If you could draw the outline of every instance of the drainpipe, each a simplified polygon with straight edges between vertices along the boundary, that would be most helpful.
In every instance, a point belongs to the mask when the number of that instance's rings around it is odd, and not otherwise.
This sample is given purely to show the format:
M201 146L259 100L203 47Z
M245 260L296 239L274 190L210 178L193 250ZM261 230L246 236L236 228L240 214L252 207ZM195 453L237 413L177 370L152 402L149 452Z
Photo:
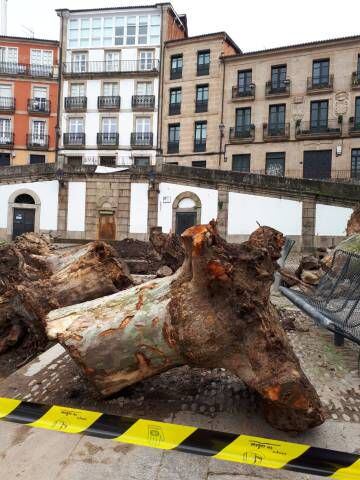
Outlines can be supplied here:
M220 126L224 125L223 121L224 119L224 103L225 83L225 72L226 74L225 66L225 62L223 56L219 58L222 61L223 65L223 75L222 90L221 111L221 115ZM220 128L220 134L219 155L219 160L218 165L220 170L221 168L221 163L223 143L224 133L225 128Z
M164 50L163 43L164 33L163 35L164 29L164 24L165 18L164 12L167 7L165 6L161 6L162 19L161 24L160 49L160 70L159 74L158 97L158 116L157 127L158 125L157 132L157 156L162 154L162 101L163 90L164 68Z
M59 166L59 142L61 129L60 124L61 126L61 119L60 115L61 111L61 104L62 82L62 64L63 42L64 25L63 16L63 11L60 14L61 23L60 32L60 42L58 62L59 63L58 68L58 84L57 107L57 121L55 129L56 138L55 153L55 157L56 165Z

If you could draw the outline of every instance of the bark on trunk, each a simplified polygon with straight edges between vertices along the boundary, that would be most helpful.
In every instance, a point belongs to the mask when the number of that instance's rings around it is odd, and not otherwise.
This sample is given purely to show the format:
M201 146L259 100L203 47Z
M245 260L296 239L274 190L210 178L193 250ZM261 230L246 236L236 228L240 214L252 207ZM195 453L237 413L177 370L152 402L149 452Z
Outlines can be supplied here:
M33 234L27 234L19 237L15 242L0 246L0 354L15 344L23 337L26 332L30 332L34 338L34 349L40 348L48 342L44 326L44 318L50 310L64 306L93 299L116 292L133 284L126 266L121 261L111 246L101 242L94 242L86 245L69 248L54 248L44 236Z
M270 290L284 238L280 233L268 227L262 227L252 234L248 242L238 245L227 244L217 233L215 223L190 228L182 235L186 254L182 267L174 276L152 281L104 298L50 312L47 318L47 331L50 338L59 340L103 395L110 395L136 382L181 364L207 368L223 367L233 372L262 397L267 421L281 430L300 432L321 424L324 420L320 401L314 389L302 371L299 363L281 326L277 312L270 302Z

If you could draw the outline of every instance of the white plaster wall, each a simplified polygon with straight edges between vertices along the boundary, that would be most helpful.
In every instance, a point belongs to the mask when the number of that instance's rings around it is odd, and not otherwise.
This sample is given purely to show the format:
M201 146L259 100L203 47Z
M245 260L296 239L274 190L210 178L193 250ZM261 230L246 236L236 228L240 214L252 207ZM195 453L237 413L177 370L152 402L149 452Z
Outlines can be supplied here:
M316 235L337 236L344 236L346 233L346 226L349 219L352 213L352 209L348 208L333 206L326 205L322 204L316 204L316 214L315 233Z
M229 197L228 224L228 235L244 234L243 235L252 233L258 226L257 221L261 224L275 228L285 235L301 235L302 223L302 202L275 198L230 192Z
M10 195L11 195L18 190L25 189L32 191L40 198L41 205L40 212L40 230L57 230L58 204L58 198L59 186L58 181L54 180L55 181L34 182L5 185L0 185L0 228L7 228L8 204Z
M69 182L68 189L68 196L67 219L67 231L74 231L85 232L85 222L86 200L86 182Z
M164 233L169 233L172 227L173 202L178 195L184 192L190 192L195 194L200 198L201 204L201 223L203 224L207 223L211 220L217 218L218 206L218 194L217 190L195 187L186 185L167 183L161 183L159 187L160 188L158 208L158 225L162 227ZM170 203L166 203L168 199Z
M148 183L132 183L131 186L130 214L130 227L129 229L130 233L147 233L148 217Z

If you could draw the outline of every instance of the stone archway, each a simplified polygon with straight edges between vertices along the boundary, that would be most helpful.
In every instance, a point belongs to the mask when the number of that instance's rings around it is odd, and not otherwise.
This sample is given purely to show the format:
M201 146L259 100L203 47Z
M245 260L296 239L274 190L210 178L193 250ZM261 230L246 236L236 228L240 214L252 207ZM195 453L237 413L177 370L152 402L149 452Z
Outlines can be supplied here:
M40 233L40 216L41 202L39 197L33 190L24 188L14 191L10 196L8 202L8 211L7 232L8 238L14 238L22 233L31 232Z
M197 224L201 223L201 201L199 197L195 194L191 192L183 192L174 199L173 205L172 230L177 234L181 234L185 230L190 227Z

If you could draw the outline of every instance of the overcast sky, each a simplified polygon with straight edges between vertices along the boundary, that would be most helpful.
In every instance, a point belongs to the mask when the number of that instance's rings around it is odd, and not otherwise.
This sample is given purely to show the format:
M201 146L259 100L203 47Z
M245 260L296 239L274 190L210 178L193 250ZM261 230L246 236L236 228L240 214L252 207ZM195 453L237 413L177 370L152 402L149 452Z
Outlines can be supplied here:
M277 46L351 35L360 34L360 0L341 0L340 4L332 0L189 0L173 0L172 4L178 13L186 13L188 17L189 34L193 35L225 30L238 44L243 51L262 49ZM28 36L29 32L24 27L34 31L35 37L41 38L58 39L59 25L58 19L54 10L60 8L79 9L83 8L154 4L157 0L26 0L8 0L8 35Z

